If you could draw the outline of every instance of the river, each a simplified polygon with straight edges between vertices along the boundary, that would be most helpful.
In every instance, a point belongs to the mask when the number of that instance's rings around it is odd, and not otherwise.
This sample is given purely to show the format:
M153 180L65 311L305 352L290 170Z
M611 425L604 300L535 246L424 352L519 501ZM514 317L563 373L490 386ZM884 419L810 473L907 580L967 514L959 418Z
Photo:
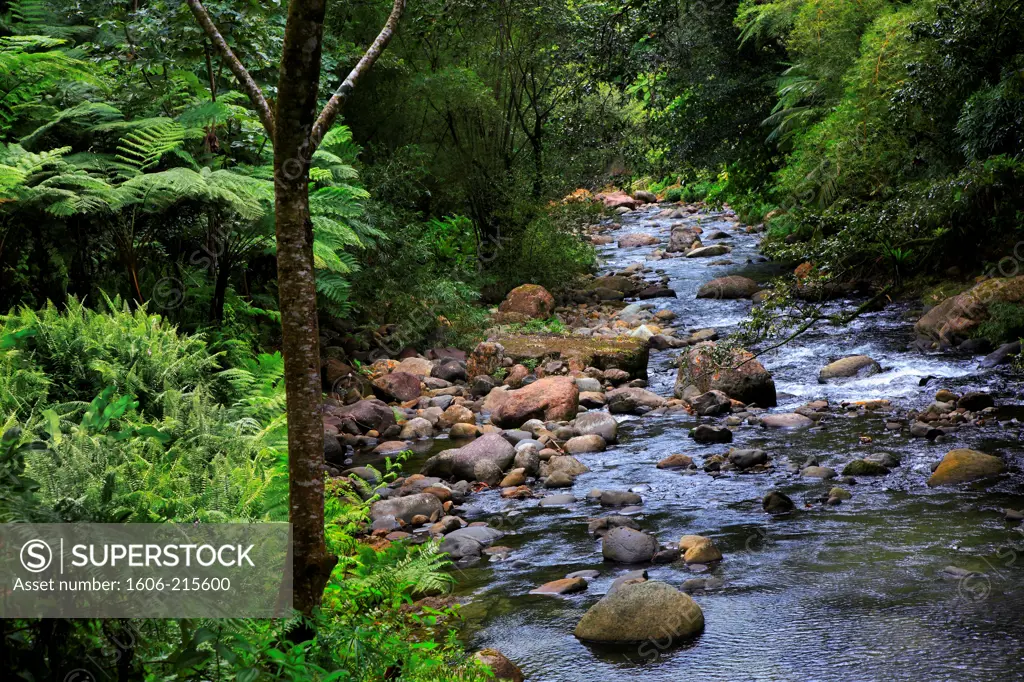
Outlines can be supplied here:
M579 501L567 507L538 507L537 500L503 501L495 490L474 495L464 511L467 521L485 521L509 533L499 543L514 548L508 559L459 570L457 594L466 602L464 636L472 647L494 647L519 664L529 680L549 682L633 680L1011 680L1024 675L1024 557L1024 535L1002 519L1003 507L1024 507L1024 489L1018 474L991 484L932 490L925 485L930 465L954 447L969 447L1008 457L1011 469L1020 470L1020 429L1013 404L1020 387L1002 370L977 370L977 358L925 355L911 348L912 319L908 305L894 304L839 329L823 325L760 359L775 377L781 412L824 397L836 408L841 401L886 397L899 410L927 405L938 389L993 391L1000 407L999 424L964 428L940 444L885 430L885 416L834 409L821 428L784 432L745 426L736 429L733 447L764 447L775 462L772 473L711 475L656 469L655 462L678 451L699 459L726 449L723 445L697 445L687 435L698 419L683 414L623 418L618 443L604 452L578 456L592 471L578 477L572 490ZM571 633L582 614L603 595L616 577L640 567L603 563L599 542L587 534L587 519L607 512L584 498L591 488L634 490L644 496L643 512L635 518L663 544L690 533L711 536L725 558L711 573L725 581L721 588L692 595L705 614L706 629L700 637L679 647L657 642L613 651L582 644ZM731 233L733 265L708 266L709 259L674 258L646 262L652 279L661 270L679 298L650 301L675 311L680 328L714 327L725 334L749 312L750 301L695 300L698 285L725 274L744 274L763 281L778 269L759 260L757 235L743 232L721 212L695 216L707 235L720 228ZM785 466L813 458L840 471L849 460L880 452L898 454L903 464L884 477L858 479L851 499L834 508L816 500L834 484L801 478ZM648 259L653 249L664 248L672 221L656 218L657 206L628 213L615 237L639 231L662 237L662 245L628 249L600 247L604 273ZM887 371L872 377L821 386L816 379L819 367L839 357L863 353L876 359ZM585 592L565 597L528 595L532 588L583 568L601 571ZM676 351L651 352L650 390L671 397ZM772 518L761 510L761 498L770 490L782 490L798 504L797 513ZM677 586L695 575L681 563L646 567L650 577ZM960 581L942 578L940 571L949 564L984 574Z

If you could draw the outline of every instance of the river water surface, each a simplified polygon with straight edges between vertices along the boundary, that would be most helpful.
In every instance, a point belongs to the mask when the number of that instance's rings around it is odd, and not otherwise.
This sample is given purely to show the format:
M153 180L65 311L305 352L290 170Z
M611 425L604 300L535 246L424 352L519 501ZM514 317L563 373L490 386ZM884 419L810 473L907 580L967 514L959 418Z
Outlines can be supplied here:
M814 399L828 398L836 408L841 401L887 397L900 409L928 405L937 389L992 391L1001 410L999 425L963 428L940 444L885 430L885 416L835 410L820 428L785 433L747 426L736 429L733 447L764 447L775 462L773 473L711 475L656 469L655 462L678 451L700 459L727 449L720 445L696 445L687 435L698 419L687 415L626 417L620 425L619 443L604 452L578 456L592 471L578 477L572 490L579 501L567 507L537 507L537 500L507 501L494 490L474 495L464 510L467 521L483 520L509 533L498 543L514 548L510 558L459 571L458 588L467 622L464 634L471 646L497 648L521 667L529 680L551 682L633 680L1024 680L1024 555L1024 535L1002 519L1003 507L1024 508L1024 488L1018 473L990 485L932 490L924 485L931 464L953 447L972 447L1007 457L1012 470L1020 471L1020 430L1012 406L1018 387L998 370L977 370L977 358L924 355L910 348L913 322L906 307L892 305L840 329L821 326L761 359L775 377L782 412ZM591 488L635 490L645 499L637 521L663 543L675 543L684 534L710 535L725 557L710 573L724 580L722 588L692 595L704 612L706 628L700 638L686 644L654 642L613 652L580 643L571 635L577 621L619 575L641 567L603 563L599 541L587 534L587 519L608 512L584 498ZM677 313L678 327L730 329L749 312L750 301L695 300L696 289L708 279L739 273L764 281L776 270L759 260L756 235L746 234L720 212L698 216L706 236L720 228L732 234L732 265L711 266L708 259L673 258L646 263L652 278L662 270L679 298L650 301ZM810 502L834 485L789 474L785 465L813 458L840 471L849 460L881 452L898 454L903 464L886 477L857 479L852 498L836 508ZM662 237L662 245L628 249L602 246L603 271L612 272L644 259L667 242L671 221L654 218L658 208L628 213L615 236L641 231ZM825 363L850 354L869 354L887 370L881 374L840 384L818 385L817 372ZM566 597L529 596L534 587L583 568L601 571L585 592ZM650 389L670 398L675 371L670 362L680 351L651 352ZM776 488L795 500L798 512L775 519L762 512L761 498ZM695 575L682 564L646 566L650 577L676 586ZM952 564L984 575L963 580L942 579L941 569ZM921 378L936 377L922 388Z

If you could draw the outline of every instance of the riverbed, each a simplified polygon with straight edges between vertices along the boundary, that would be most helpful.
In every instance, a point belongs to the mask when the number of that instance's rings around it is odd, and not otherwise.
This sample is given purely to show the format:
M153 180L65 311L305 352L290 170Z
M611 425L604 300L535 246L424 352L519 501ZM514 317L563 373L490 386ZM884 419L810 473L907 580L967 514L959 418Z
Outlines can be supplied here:
M771 431L745 425L736 429L733 447L764 447L775 463L771 473L712 475L657 469L654 464L672 453L685 453L697 460L727 450L722 445L698 445L687 436L699 419L685 414L623 418L618 443L603 452L579 456L591 471L579 476L570 490L579 501L566 507L538 507L538 500L504 500L495 489L474 495L464 509L467 521L484 521L508 533L499 543L513 548L509 558L459 570L457 594L464 603L464 637L472 648L494 647L519 664L529 680L551 682L622 680L1011 680L1024 676L1024 561L1021 529L1004 521L1002 508L1024 508L1024 488L1018 473L989 484L930 490L925 484L931 465L954 447L970 447L1006 457L1011 471L1020 471L1021 433L1016 406L1019 387L1004 369L978 370L978 358L923 354L911 346L914 311L906 304L892 304L839 329L824 324L760 359L775 378L781 413L815 399L827 398L834 408L821 426L807 430ZM652 642L613 651L580 643L571 633L579 619L623 573L646 567L649 577L677 586L696 575L683 564L623 566L603 562L599 542L587 533L587 519L607 513L585 496L592 489L631 489L643 496L643 511L634 518L665 545L688 533L710 536L725 556L709 573L724 582L718 589L692 594L705 615L705 632L692 642ZM758 234L748 234L725 212L705 212L689 218L707 233L728 231L732 265L709 265L718 258L647 259L667 242L672 220L657 218L658 206L626 213L615 237L637 231L661 237L661 245L622 249L613 244L599 248L604 273L645 261L651 280L664 274L677 297L649 301L676 313L679 328L717 328L724 336L750 312L750 300L694 299L697 287L715 277L739 273L764 282L779 271L758 253ZM885 429L886 415L842 410L842 401L889 398L898 411L927 405L938 389L992 391L1001 412L997 424L963 428L937 443ZM839 470L852 459L882 452L897 454L903 463L888 476L857 479L852 499L827 507L818 500L835 483L801 478L786 468L812 459ZM868 354L884 366L883 374L826 385L817 383L818 370L833 359L854 354ZM561 597L529 595L530 589L583 568L601 572L582 593ZM678 350L651 351L649 389L670 398ZM769 490L782 490L796 502L798 512L775 518L762 512L761 499ZM952 565L982 574L959 580L942 578L942 569ZM834 308L855 306L858 301L836 301Z

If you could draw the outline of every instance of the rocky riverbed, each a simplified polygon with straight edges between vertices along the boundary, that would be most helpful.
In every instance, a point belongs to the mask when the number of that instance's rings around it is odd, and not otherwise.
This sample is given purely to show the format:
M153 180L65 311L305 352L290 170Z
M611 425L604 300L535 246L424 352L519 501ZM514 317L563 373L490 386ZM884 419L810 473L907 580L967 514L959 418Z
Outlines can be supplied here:
M361 464L379 462L382 454L410 448L417 453L372 510L377 541L418 541L434 535L457 561L458 591L470 646L498 650L533 680L674 680L689 674L708 680L1015 679L1024 665L1023 537L1014 510L1023 509L1018 386L1003 369L979 367L980 356L924 353L914 339L915 312L900 304L863 315L845 328L821 326L735 372L706 365L705 350L742 320L777 267L759 257L756 231L740 224L730 211L621 203L621 215L594 228L604 272L559 308L544 290L525 289L508 298L498 315L506 324L556 314L571 328L566 338L496 336L464 356L453 348L375 364L373 377L356 376L338 363L324 373L339 400L326 410L327 454L333 473L374 478ZM372 390L378 399L352 401Z

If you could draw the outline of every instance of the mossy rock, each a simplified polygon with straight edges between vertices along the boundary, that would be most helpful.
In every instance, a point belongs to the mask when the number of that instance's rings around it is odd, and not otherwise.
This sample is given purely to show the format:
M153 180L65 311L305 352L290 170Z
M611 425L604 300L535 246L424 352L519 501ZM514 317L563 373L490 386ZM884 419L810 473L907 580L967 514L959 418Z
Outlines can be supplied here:
M496 339L504 348L505 356L527 366L540 366L552 360L561 360L570 366L579 365L579 369L591 366L604 370L615 368L627 371L633 378L646 378L649 355L647 344L639 339L625 338L587 338L550 335L512 335Z
M968 449L955 449L946 454L927 482L929 487L952 485L987 478L1001 474L1005 468L1004 462L1000 458L977 451Z
M880 476L890 473L890 469L880 463L862 459L851 461L842 471L842 476Z

